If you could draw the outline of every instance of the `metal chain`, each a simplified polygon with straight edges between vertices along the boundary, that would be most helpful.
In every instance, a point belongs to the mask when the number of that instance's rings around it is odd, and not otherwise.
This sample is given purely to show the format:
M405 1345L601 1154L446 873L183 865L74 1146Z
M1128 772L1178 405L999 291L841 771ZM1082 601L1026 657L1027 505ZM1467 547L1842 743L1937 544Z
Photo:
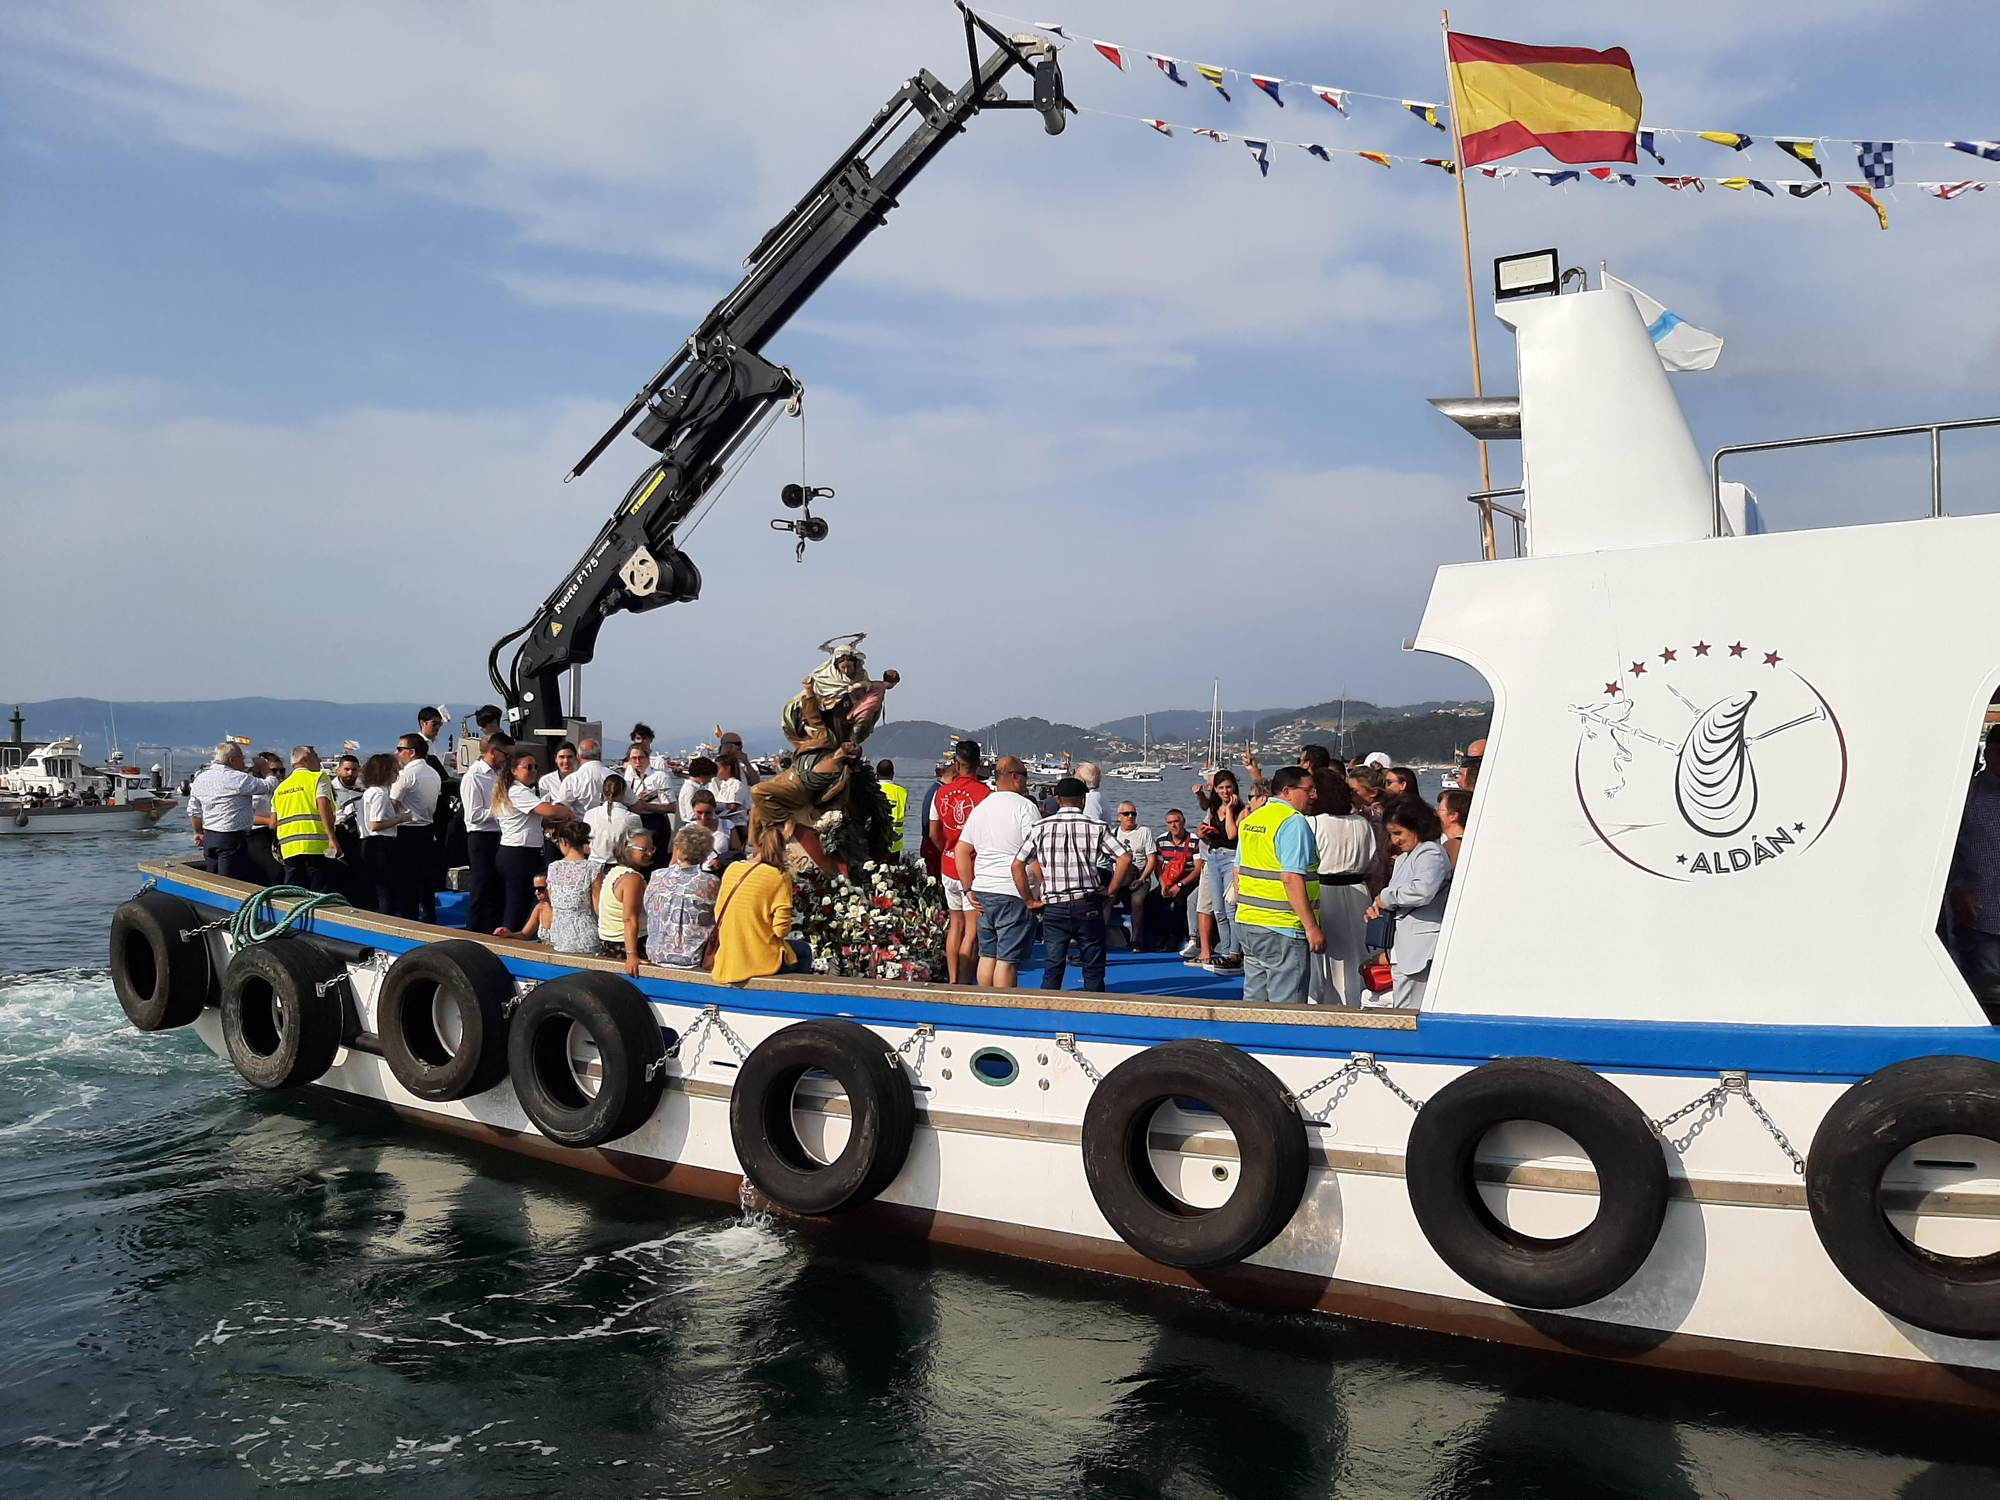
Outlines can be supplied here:
M1074 1033L1057 1033L1055 1039L1058 1049L1070 1054L1093 1087L1102 1081L1103 1076L1078 1049Z
M340 985L347 982L349 976L345 971L326 980L315 983L315 995L322 998Z
M1315 1092L1337 1083L1341 1085L1325 1106L1324 1114L1330 1115L1351 1087L1354 1080L1362 1074L1372 1075L1414 1112L1421 1111L1422 1103L1396 1084L1372 1053L1355 1053L1343 1068L1294 1095L1295 1100L1301 1104Z
M134 900L157 888L158 880L153 877L148 877L142 885L134 894Z
M1683 1155L1701 1131L1721 1114L1729 1096L1740 1095L1791 1163L1795 1174L1804 1176L1807 1164L1749 1087L1747 1072L1727 1071L1722 1073L1718 1084L1678 1110L1657 1121L1649 1121L1655 1133ZM1667 1129L1697 1110L1703 1113L1679 1139L1667 1135Z
M722 1017L719 1006L712 1004L705 1007L695 1021L665 1055L675 1059L683 1055L690 1042L707 1030L717 1030L736 1053L739 1060L747 1060L751 1049Z
M935 1037L935 1023L920 1023L913 1033L896 1050L896 1055L908 1059L911 1071L916 1077L921 1078L922 1069L930 1041ZM912 1046L918 1047L915 1056L911 1058Z
M192 929L183 929L179 931L179 937L184 942L212 931L227 929L232 924L233 916L214 920Z

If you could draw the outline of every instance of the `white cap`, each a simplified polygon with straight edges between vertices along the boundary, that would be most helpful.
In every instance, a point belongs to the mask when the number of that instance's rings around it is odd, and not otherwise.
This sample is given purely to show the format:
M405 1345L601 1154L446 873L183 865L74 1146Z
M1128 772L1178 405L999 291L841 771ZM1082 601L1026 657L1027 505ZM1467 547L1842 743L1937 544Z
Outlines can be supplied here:
M1365 757L1363 764L1380 768L1385 770L1391 768L1393 764L1391 758L1384 753L1379 751L1371 753Z

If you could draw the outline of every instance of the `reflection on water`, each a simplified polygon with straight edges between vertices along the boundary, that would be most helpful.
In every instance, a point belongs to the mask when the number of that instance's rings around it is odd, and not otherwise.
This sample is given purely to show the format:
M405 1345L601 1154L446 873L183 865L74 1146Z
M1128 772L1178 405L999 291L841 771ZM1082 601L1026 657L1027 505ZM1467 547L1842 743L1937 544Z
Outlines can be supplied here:
M359 1478L381 1492L491 1496L568 1495L1413 1496L1900 1496L1915 1500L2000 1492L1977 1420L1633 1375L1362 1325L1233 1309L1210 1299L957 1253L815 1241L778 1226L443 1140L331 1100L252 1095L187 1032L142 1038L124 1026L96 956L109 903L133 889L128 848L9 860L12 874L69 891L35 896L37 929L3 904L0 997L0 1492L12 1497L106 1491L216 1499L298 1481Z

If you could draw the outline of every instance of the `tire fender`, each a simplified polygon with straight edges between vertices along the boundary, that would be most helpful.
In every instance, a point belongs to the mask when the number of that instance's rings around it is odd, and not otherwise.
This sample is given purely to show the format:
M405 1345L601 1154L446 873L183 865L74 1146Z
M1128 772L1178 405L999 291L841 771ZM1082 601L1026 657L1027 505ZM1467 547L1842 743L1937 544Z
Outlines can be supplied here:
M111 921L110 966L115 992L130 1022L141 1031L155 1031L189 1025L216 996L215 973L205 935L193 931L204 924L195 907L183 898L153 889L119 905Z
M347 969L343 960L306 940L295 937L250 944L233 955L224 976L221 1005L225 1046L231 1062L247 1082L264 1089L294 1089L317 1081L330 1067L341 1045Z
M1265 1066L1238 1048L1209 1040L1187 1039L1160 1044L1119 1063L1098 1084L1087 1107L1082 1128L1083 1163L1090 1190L1106 1220L1131 1247L1157 1263L1198 1270L1236 1262L1264 1247L1289 1224L1303 1198L1311 1158L1305 1123L1291 1094ZM1237 1185L1225 1205L1207 1210L1193 1208L1169 1192L1150 1165L1150 1124L1159 1105L1175 1098L1196 1098L1220 1115L1235 1136L1239 1159Z
M1645 1116L1623 1091L1590 1070L1555 1058L1512 1058L1488 1063L1454 1079L1423 1105L1412 1129L1405 1162L1406 1189L1419 1224L1437 1255L1466 1282L1506 1304L1544 1310L1575 1308L1609 1295L1630 1280L1650 1255L1663 1225L1670 1187L1664 1149ZM1527 1236L1503 1224L1484 1203L1473 1172L1477 1150L1491 1127L1513 1120L1541 1123L1570 1135L1589 1158L1599 1181L1599 1210L1590 1224L1574 1234L1551 1240Z
M1808 1155L1807 1200L1816 1232L1830 1259L1852 1286L1885 1313L1933 1333L1981 1341L2000 1338L2000 1253L1976 1257L1952 1257L1928 1251L1906 1239L1882 1212L1879 1194L1883 1173L1898 1155L1927 1138L1962 1134L2000 1141L2000 1062L1962 1056L1932 1056L1891 1063L1844 1092L1821 1121Z
M657 1107L664 1088L663 1068L665 1049L660 1027L644 994L624 976L587 969L536 986L523 1001L507 1032L507 1069L524 1112L546 1138L568 1147L589 1148L627 1136L645 1124ZM572 1062L572 1041L578 1031L588 1038L598 1053L598 1078L580 1078Z
M797 1215L828 1216L856 1209L878 1197L903 1170L917 1122L914 1092L894 1049L872 1030L848 1019L815 1019L789 1025L757 1044L740 1070L730 1098L731 1135L743 1174L771 1201ZM851 1121L847 1143L831 1163L818 1161L802 1145L793 1118L793 1097L798 1082L812 1069L830 1074L846 1094Z
M485 1093L508 1076L507 1007L516 994L514 980L498 955L482 944L464 939L417 946L398 957L387 972L377 1000L376 1027L384 1058L398 1082L414 1096L431 1102L446 1102ZM448 1028L459 1033L455 1048L445 1039Z

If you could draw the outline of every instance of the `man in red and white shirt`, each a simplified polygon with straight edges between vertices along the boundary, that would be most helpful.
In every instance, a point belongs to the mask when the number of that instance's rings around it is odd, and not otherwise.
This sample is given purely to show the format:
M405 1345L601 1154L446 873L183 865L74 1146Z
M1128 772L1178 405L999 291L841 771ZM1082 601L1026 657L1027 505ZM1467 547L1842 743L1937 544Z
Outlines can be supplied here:
M977 920L962 884L956 875L956 845L971 811L988 795L989 789L977 776L982 753L976 741L960 740L954 749L950 778L940 784L933 795L928 833L934 846L940 851L948 917L946 948L948 979L951 983L973 983L977 964Z

